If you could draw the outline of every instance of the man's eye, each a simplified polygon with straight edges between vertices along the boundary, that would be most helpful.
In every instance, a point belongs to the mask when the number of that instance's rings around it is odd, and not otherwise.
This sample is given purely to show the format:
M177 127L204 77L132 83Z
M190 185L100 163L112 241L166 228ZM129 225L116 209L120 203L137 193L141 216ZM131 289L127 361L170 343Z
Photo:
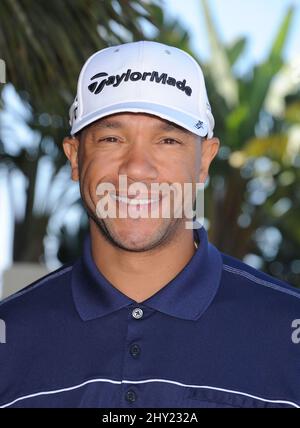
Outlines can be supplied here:
M163 143L161 144L172 145L181 144L180 142L172 138L166 138L161 141Z
M118 141L118 138L114 137L104 137L106 138L102 138L97 141L100 142L114 143Z

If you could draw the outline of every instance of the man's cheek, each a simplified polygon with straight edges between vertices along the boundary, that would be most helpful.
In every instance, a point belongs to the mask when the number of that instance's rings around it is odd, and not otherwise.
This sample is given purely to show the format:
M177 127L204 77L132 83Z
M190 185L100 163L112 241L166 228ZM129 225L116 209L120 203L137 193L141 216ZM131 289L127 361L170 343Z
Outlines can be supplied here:
M96 190L97 185L97 181L93 179L93 175L92 175L90 170L87 170L83 168L80 173L80 180L79 178L80 186L80 191L82 199L84 199L85 203L91 208L96 205L97 201Z

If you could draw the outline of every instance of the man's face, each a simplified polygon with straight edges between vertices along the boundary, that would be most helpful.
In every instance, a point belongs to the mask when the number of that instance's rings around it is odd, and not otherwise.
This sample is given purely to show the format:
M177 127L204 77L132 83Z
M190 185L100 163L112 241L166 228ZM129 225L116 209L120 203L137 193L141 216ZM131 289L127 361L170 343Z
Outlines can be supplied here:
M90 217L112 244L129 251L146 251L157 247L171 240L179 229L184 227L186 217L176 218L174 205L178 207L178 201L183 202L177 189L182 188L182 195L185 183L192 183L194 200L196 183L205 181L210 163L218 149L218 140L214 139L201 141L200 137L158 117L141 113L120 113L103 118L84 129L79 139L65 138L64 143L65 152L71 162L73 180L79 180L82 199ZM111 207L115 206L117 217L111 218L99 218L99 203L104 196ZM115 196L109 192L104 195L99 193L99 187L111 182L115 189ZM177 182L175 191L167 192L157 192L158 184L167 183L165 189ZM140 192L127 195L128 190L133 183L135 188L141 183ZM127 185L122 187L119 180L121 175L126 177ZM164 213L163 206L168 208Z

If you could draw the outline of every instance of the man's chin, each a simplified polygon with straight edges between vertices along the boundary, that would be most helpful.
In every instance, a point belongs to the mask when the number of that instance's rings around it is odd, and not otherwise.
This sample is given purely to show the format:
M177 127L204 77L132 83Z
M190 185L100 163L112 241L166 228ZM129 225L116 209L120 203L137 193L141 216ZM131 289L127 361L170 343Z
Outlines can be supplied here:
M108 234L110 241L120 248L130 251L147 251L155 248L161 245L165 239L169 234L169 229L172 228L172 223L170 219L166 222L159 219L138 219L134 220L130 219L120 219L110 222L104 221L107 236Z

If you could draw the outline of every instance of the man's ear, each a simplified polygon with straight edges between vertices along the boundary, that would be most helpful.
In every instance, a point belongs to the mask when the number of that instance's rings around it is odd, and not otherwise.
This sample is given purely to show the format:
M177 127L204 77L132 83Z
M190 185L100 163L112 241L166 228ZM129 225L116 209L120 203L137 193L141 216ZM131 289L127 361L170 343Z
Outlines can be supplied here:
M210 139L206 139L202 140L201 159L201 164L199 180L200 183L205 183L206 180L208 175L210 165L212 161L217 154L219 149L220 143L219 139L217 138L212 138Z
M71 174L72 180L77 181L79 180L78 156L79 140L75 136L71 137L65 137L63 141L63 146L64 152L67 157L69 160L71 165L71 169L72 173Z

